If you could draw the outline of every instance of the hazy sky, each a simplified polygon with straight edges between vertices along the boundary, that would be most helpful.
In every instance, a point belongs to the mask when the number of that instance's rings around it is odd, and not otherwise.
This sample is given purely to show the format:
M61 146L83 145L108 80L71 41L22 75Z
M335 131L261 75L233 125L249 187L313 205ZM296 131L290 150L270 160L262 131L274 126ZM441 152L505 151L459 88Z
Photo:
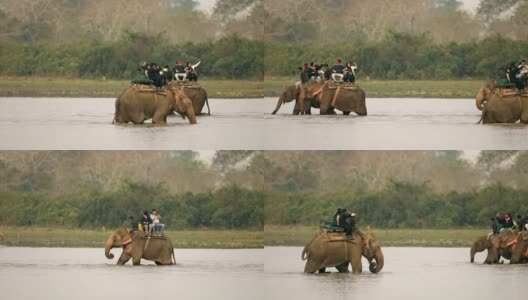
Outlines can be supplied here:
M458 1L463 2L463 7L468 10L473 11L476 9L480 0L460 0ZM216 0L197 0L200 4L199 8L206 10L211 10Z
M463 2L465 8L469 10L474 11L477 7L480 1L481 0L460 0L458 1Z

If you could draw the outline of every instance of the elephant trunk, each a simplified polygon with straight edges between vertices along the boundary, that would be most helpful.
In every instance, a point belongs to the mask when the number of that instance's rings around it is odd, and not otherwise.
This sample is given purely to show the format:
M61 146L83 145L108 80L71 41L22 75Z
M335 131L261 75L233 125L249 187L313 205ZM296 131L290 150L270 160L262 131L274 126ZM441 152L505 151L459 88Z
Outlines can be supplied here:
M476 98L476 106L478 110L482 111L485 106L484 104L484 100L486 99L485 95L485 91L481 90L478 94Z
M282 96L278 99L278 101L275 109L272 113L273 115L276 114L279 109L283 103Z
M476 252L476 247L474 246L472 246L470 252L470 262L472 263L474 262L474 258L477 251Z
M112 236L106 241L105 246L105 256L109 259L113 259L114 257L114 256L110 251L113 247L113 240Z
M382 269L384 265L384 257L382 252L381 249L378 249L374 258L375 261L371 262L369 266L369 270L373 273L379 273Z

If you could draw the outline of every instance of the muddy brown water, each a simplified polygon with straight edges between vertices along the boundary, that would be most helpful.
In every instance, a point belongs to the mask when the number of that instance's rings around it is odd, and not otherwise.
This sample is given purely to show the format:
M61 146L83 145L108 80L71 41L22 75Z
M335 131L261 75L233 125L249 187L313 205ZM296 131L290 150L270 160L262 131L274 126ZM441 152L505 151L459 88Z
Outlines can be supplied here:
M104 249L84 248L28 248L0 247L0 283L1 299L41 299L60 300L83 299L231 299L262 299L263 256L263 249L241 249L233 250L211 249L175 249L177 264L172 266L156 266L152 262L142 261L142 266L133 266L129 263L124 266L115 266L116 258L109 260L104 257ZM121 249L113 249L113 253L120 254Z
M267 299L393 299L397 300L420 299L436 300L455 299L509 299L525 298L526 288L525 282L528 275L528 265L481 265L486 256L481 253L476 256L476 264L469 263L469 248L411 248L387 247L383 248L385 263L383 270L377 274L369 273L367 261L363 259L363 273L359 275L338 273L333 269L330 274L303 274L304 263L301 259L301 247L266 247L264 251L265 255L265 289L267 293Z
M277 115L270 115L278 98L248 99L210 99L212 116L198 117L198 125L191 126L179 117L170 117L168 126L140 125L113 125L114 99L102 98L0 98L0 149L64 149L79 150L104 149L213 150L221 149L225 150L242 149L265 150L289 149L302 150L312 149L316 150L361 149L365 150L418 149L428 150L451 149L483 150L488 149L528 149L528 127L521 124L495 125L477 125L480 115L472 99L381 99L367 98L368 116L320 116L317 109L312 116L292 116L293 103L288 103L282 107Z

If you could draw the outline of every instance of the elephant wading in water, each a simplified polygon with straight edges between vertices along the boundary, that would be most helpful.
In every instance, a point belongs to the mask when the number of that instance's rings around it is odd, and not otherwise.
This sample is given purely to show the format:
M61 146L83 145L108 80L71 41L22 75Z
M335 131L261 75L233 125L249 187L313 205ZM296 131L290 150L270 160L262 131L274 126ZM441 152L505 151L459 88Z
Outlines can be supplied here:
M183 92L187 95L187 97L191 99L194 111L196 115L202 115L202 111L205 104L207 105L207 111L208 109L207 115L210 115L210 108L208 102L208 96L206 91L201 86L197 85L192 85L190 86L184 86Z
M353 273L362 273L362 267L361 259L363 255L369 261L369 270L373 273L377 273L381 271L384 265L384 257L379 244L370 233L364 234L357 229L352 239L346 239L342 233L326 232L321 232L312 239L304 248L302 252L302 259L307 261L305 267L304 272L308 273L323 272L326 267L336 267L339 272L348 272L348 264L351 263Z
M183 88L169 87L165 87L160 90L155 90L148 86L136 85L138 86L131 86L124 91L116 100L115 105L115 114L114 121L118 123L125 123L132 122L135 124L142 124L144 121L152 118L152 123L157 124L166 124L168 115L174 111L178 113L183 117L187 116L191 124L196 124L196 118L195 113L191 99L184 93Z
M123 265L131 259L134 265L139 265L142 259L154 261L158 265L170 265L176 263L172 242L168 238L148 237L140 232L131 232L129 228L121 228L112 233L105 244L105 256L109 259L113 259L114 255L110 252L112 248L122 247L123 251L117 262L118 265Z
M500 251L510 253L509 259L511 264L528 263L528 231L508 231L508 233L504 235L500 242Z
M476 107L483 112L480 121L484 124L495 123L514 123L520 120L523 123L528 124L528 93L520 94L514 89L496 88L493 81L488 81L483 88L480 89L476 97Z
M320 114L333 114L333 107L343 112L344 115L348 115L352 112L354 112L358 115L363 116L367 115L366 98L364 91L358 86L354 84L350 85L335 85L330 81L326 81L319 90L312 95L316 96L320 105Z
M295 104L293 111L293 115L299 115L301 112L300 108L300 104L298 98L300 94L301 88L296 85L290 85L284 90L278 100L277 105L275 109L271 114L276 114L282 104L291 102L296 99ZM301 114L311 114L311 107L319 108L319 104L315 98L310 101L310 105L306 105L304 112Z
M475 241L474 241L470 250L470 262L473 263L474 261L475 254L487 250L488 252L487 256L484 263L488 264L492 264L499 263L500 258L501 254L499 249L500 245L500 239L498 235L493 235L489 236L485 235L480 237Z

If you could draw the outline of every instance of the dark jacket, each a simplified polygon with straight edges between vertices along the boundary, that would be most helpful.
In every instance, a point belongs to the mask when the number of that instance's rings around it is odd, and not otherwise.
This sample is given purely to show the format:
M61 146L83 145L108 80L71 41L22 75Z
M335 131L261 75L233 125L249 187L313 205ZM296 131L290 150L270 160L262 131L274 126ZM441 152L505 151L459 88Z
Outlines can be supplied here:
M335 71L335 73L342 74L344 69L344 66L342 65L334 65L332 68L333 71Z
M142 217L140 221L142 224L145 223L152 224L152 220L151 220L150 216L147 215L146 217L144 216Z
M174 74L178 73L183 74L185 73L185 66L183 65L175 65L172 70Z

